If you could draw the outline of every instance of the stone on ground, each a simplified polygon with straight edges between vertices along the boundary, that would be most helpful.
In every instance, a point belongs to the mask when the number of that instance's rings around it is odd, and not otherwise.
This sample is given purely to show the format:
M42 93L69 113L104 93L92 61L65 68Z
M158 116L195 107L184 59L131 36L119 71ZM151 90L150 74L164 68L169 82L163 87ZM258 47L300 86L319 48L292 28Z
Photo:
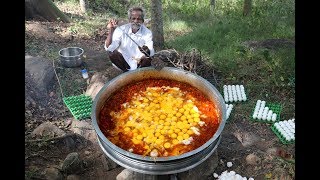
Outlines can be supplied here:
M50 61L40 57L35 57L27 55L26 57L25 55L25 94L26 96L25 101L29 101L40 104L44 106L49 102L49 94L48 90L52 87L54 78L54 70L52 64L49 63Z

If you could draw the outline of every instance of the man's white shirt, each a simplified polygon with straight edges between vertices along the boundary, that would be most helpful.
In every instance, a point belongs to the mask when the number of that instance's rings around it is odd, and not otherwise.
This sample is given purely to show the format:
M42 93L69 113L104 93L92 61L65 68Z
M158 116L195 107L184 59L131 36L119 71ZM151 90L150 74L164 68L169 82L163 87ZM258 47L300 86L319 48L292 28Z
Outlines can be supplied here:
M129 70L133 70L137 68L137 61L134 59L140 59L144 54L139 50L137 45L124 33L126 33L140 46L146 45L149 48L150 52L150 56L154 56L154 50L153 46L152 33L146 26L142 24L139 30L135 33L133 33L131 28L131 24L130 23L117 27L114 31L114 32L112 36L112 43L108 46L110 47L106 47L106 43L104 46L105 50L113 52L113 51L117 49L123 56L127 63L129 64L130 68Z

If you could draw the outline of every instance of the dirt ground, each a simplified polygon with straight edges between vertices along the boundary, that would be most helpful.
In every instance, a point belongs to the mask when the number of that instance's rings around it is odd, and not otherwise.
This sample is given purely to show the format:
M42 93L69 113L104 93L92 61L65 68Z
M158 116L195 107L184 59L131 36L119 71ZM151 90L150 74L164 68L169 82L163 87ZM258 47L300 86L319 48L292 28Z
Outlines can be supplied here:
M74 133L74 128L72 125L76 121L63 103L59 91L59 84L55 82L52 89L48 94L50 95L50 104L40 108L35 104L26 107L25 118L25 175L26 179L48 179L48 174L56 169L61 169L61 165L69 153L77 152L84 163L83 167L77 172L73 173L78 179L116 179L116 176L125 168L106 162L103 153L97 143L88 136L82 136ZM295 170L294 166L295 152L295 144L283 145L271 130L270 125L263 123L250 121L248 117L237 111L237 106L245 106L246 101L243 104L239 103L231 113L231 115L222 133L222 140L217 150L219 159L219 164L214 173L220 174L226 170L230 171L232 170L244 177L252 177L257 180L261 179L295 179ZM31 39L36 39L42 47L43 51L52 51L57 53L60 48L72 46L79 46L83 48L85 52L85 60L87 64L90 77L96 72L102 72L111 79L117 75L107 60L103 47L103 43L105 36L101 30L97 32L95 37L82 37L74 36L67 32L66 24L30 21L26 21L26 42ZM66 133L71 135L63 138L55 138L43 140L39 140L30 137L31 132L42 123L47 121L51 122ZM67 69L81 82L86 84L86 82L81 76L79 68ZM61 179L72 179L73 176L67 173L61 173ZM34 56L43 55L37 51L32 52L29 48L26 53ZM228 169L226 162L232 162L233 166ZM57 71L61 75L64 71L58 68ZM82 121L90 123L90 118ZM208 179L215 179L212 174Z

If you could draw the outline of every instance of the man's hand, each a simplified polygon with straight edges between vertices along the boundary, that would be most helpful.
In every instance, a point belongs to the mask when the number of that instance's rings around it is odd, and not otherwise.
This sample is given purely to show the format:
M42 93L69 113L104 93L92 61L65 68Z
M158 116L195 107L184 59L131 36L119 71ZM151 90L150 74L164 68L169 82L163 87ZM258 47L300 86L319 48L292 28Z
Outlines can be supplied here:
M145 45L141 46L143 47L138 47L141 52L146 56L149 57L150 56L150 52L149 48Z
M110 30L114 30L118 25L118 21L114 19L111 19L108 21L107 28L109 34Z

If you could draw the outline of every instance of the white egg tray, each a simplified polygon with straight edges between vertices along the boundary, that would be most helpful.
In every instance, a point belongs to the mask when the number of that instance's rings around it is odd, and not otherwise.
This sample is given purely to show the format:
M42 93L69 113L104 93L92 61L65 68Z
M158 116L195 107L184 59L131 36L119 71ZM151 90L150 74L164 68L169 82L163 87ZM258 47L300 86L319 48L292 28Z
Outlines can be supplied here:
M243 85L224 85L223 88L224 99L226 103L238 102L247 101L247 98L245 90Z
M227 108L226 115L226 120L228 120L230 116L231 112L233 109L234 105L232 104L226 104L226 110Z
M294 143L295 139L295 120L293 117L292 119L281 121L274 123L271 127L272 130L278 137L283 144L289 144Z
M273 123L280 120L280 115L281 109L282 109L280 104L270 103L266 103L266 101L261 100L257 100L256 104L251 117L252 119L253 120L261 122Z
M250 177L249 178L241 176L242 175L238 174L234 171L230 171L230 172L227 170L223 172L219 175L218 176L215 172L213 175L216 179L217 177L217 180L254 180L254 178Z

